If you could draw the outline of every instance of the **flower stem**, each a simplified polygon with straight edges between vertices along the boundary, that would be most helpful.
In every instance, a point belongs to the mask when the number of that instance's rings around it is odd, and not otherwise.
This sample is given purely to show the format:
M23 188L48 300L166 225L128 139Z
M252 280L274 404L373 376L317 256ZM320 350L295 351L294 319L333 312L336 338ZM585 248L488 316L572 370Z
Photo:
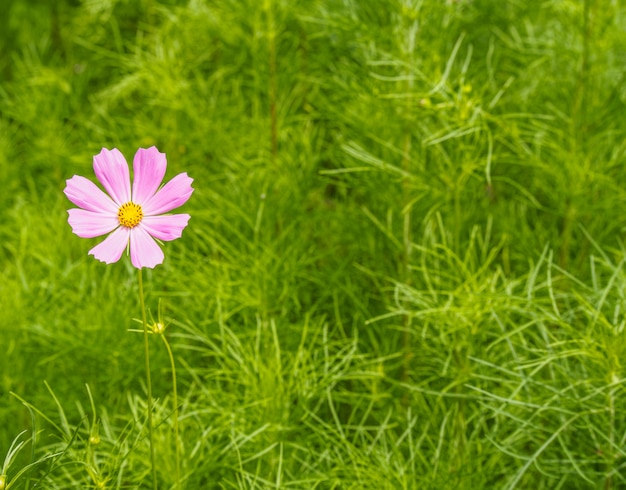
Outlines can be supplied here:
M180 468L180 445L179 428L178 417L179 413L178 408L177 387L176 376L176 368L173 353L169 344L164 334L162 334L161 337L168 352L171 364L172 374L173 396L173 403L174 409L173 414L174 418L173 421L174 425L175 441L176 472L176 488L181 489Z
M150 445L151 463L153 486L153 490L157 490L157 480L155 458L155 449L153 441L153 429L152 408L153 404L152 393L150 368L149 349L148 330L144 297L142 273L142 269L138 268L138 275L139 295L142 313L142 317L144 336L144 342L145 358L146 372L147 394L148 398L147 402L148 410L149 444Z

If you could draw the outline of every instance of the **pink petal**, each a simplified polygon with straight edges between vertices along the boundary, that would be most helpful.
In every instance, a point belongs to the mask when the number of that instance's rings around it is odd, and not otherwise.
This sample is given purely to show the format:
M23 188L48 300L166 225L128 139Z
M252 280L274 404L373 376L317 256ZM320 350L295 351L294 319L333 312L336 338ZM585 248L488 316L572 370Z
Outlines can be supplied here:
M114 230L119 224L116 214L110 214L100 213L74 208L67 211L69 215L68 221L74 233L82 238L92 238L106 234Z
M154 240L140 225L130 230L130 252L132 265L139 269L143 267L152 268L162 263L164 259L164 254L160 247Z
M172 215L150 216L143 218L140 225L145 231L153 237L165 241L170 241L181 237L183 229L186 227L191 216L187 214L176 214Z
M90 250L89 254L94 256L97 259L108 264L117 262L128 245L130 231L127 227L120 226L102 242Z
M168 212L184 204L189 198L194 190L191 186L193 179L188 176L187 173L181 173L176 176L159 190L155 195L142 205L144 216L152 216Z
M147 149L140 148L136 153L133 162L133 171L134 175L133 179L132 196L133 202L140 204L144 203L154 195L161 183L165 174L167 163L165 154L158 151L156 147L152 146L151 148Z
M93 162L95 175L118 206L126 203L131 200L130 184L130 178L128 165L124 157L116 148L109 150L103 148L99 155L94 156Z
M92 182L84 177L75 175L70 179L66 181L66 186L64 193L70 201L81 208L91 211L98 212L103 212L116 214L118 207L105 193Z

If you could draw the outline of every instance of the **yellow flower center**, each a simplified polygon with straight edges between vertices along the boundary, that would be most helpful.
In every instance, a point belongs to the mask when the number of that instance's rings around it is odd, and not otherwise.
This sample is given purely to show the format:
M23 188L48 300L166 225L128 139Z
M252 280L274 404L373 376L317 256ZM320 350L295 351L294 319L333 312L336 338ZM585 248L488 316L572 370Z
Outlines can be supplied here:
M131 201L124 204L119 208L117 216L120 224L128 228L132 228L138 225L141 221L143 217L143 211L140 205Z

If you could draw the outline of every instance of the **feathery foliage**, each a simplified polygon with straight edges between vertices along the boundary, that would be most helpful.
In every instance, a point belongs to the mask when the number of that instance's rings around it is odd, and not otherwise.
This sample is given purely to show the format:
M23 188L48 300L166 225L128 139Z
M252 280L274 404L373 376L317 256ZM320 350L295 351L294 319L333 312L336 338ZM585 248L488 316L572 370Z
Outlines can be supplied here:
M91 158L104 146L132 155L136 148L155 145L168 156L168 177L187 170L197 190L184 210L193 216L181 240L166 244L166 262L144 276L151 315L162 314L177 365L183 489L557 489L623 488L626 484L625 320L626 280L620 206L626 201L625 133L626 9L610 0L387 0L376 2L349 0L141 0L3 0L0 11L0 180L1 312L0 489L148 488L150 455L145 430L147 406L139 335L133 332L139 314L134 269L125 261L108 267L87 256L88 244L72 235L64 211L71 206L61 192L66 178L90 174ZM151 339L159 488L176 488L170 362L156 334Z

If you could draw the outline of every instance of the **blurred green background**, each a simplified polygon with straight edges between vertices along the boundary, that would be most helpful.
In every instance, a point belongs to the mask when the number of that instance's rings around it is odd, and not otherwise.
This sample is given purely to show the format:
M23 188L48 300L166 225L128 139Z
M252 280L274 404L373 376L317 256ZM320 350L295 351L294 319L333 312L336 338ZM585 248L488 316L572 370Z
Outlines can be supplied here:
M32 439L4 469L17 488L142 488L150 460L144 435L145 397L141 336L131 332L140 316L135 272L126 258L107 267L86 254L96 242L75 237L66 221L65 180L77 173L93 180L92 159L102 148L119 148L130 162L137 148L155 145L168 156L168 179L183 171L194 178L195 193L183 210L193 216L181 239L165 244L166 263L144 274L151 316L157 319L159 307L177 360L183 436L184 488L422 489L427 488L623 488L626 449L623 235L625 194L626 6L612 0L185 0L2 0L0 7L0 261L0 462L13 440ZM158 403L160 488L174 488L170 372L166 352L156 337L152 343L153 383ZM30 461L39 461L28 474L18 474ZM95 430L103 442L89 445Z

